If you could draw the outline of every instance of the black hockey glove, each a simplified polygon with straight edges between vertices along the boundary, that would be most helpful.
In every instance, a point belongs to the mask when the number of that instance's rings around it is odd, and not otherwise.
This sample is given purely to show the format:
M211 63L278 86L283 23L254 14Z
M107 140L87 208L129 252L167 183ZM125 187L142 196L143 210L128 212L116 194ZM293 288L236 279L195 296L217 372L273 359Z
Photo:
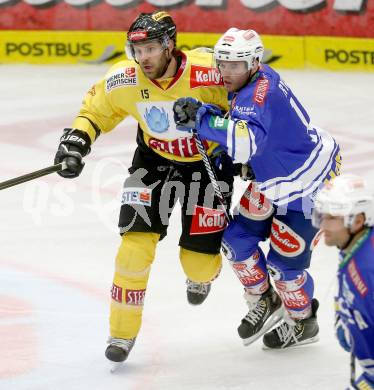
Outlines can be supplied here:
M245 164L235 164L238 165L237 170L238 173L237 173L243 181L254 181L255 179L255 175L249 163Z
M58 164L64 161L67 165L67 169L58 172L59 175L65 178L75 178L79 176L82 171L85 164L82 158L90 153L90 149L91 141L87 133L77 129L66 128L63 132L57 152L53 163Z
M217 168L225 175L230 176L240 176L241 179L245 181L251 180L255 180L255 176L249 163L245 164L237 163L233 163L231 158L224 152L222 152L215 157L214 158L214 163Z
M174 115L174 120L176 124L177 129L183 131L192 131L192 129L195 129L196 123L196 116L197 112L202 105L202 103L196 99L189 97L184 98L180 98L176 100L173 107Z
M219 154L215 154L211 159L216 168L225 176L231 177L237 175L236 170L236 164L233 163L231 157L228 156L227 153L223 152L219 152Z

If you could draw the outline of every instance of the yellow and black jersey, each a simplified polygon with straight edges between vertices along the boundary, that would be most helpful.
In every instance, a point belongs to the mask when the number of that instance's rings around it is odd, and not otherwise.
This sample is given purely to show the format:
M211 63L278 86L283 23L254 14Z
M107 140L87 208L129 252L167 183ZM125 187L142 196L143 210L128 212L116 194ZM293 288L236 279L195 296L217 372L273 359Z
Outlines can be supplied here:
M87 132L93 142L101 132L105 133L110 131L128 115L134 117L142 130L145 144L154 151L165 158L178 161L195 161L201 159L192 136L186 136L186 132L177 130L173 118L173 105L176 99L186 96L191 96L205 103L216 104L226 111L228 107L227 93L223 85L219 72L211 66L212 62L212 54L197 49L192 51L178 52L180 65L176 75L172 78L160 80L150 80L145 76L136 62L127 60L116 63L109 71L104 78L94 85L85 96L80 112L73 123L73 127ZM217 144L207 143L208 152L210 155Z

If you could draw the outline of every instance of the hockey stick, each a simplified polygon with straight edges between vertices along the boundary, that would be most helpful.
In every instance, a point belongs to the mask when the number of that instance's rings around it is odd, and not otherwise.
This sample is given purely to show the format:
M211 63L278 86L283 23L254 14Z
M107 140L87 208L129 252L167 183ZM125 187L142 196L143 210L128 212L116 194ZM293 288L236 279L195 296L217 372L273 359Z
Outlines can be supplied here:
M201 156L214 190L214 192L220 204L223 208L224 214L228 224L232 219L226 200L221 191L216 174L206 150L204 145L200 137L196 131L193 131L193 135L196 142L197 148Z
M356 374L355 357L353 353L354 352L351 352L350 357L350 379L351 385L353 389L358 389L356 385L355 386Z
M58 164L36 171L5 181L1 183L0 184L0 190L2 190L22 183L33 180L40 177L56 172L64 170L68 167L67 166L65 162L61 162L63 163Z

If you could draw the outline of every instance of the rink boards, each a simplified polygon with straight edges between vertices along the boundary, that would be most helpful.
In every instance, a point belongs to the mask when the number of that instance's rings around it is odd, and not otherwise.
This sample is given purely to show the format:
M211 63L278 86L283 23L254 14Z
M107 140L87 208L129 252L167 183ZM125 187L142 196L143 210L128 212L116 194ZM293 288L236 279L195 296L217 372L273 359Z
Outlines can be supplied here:
M109 32L101 31L19 31L0 31L0 63L61 64L92 64L118 61L125 58L124 51L125 33L114 31ZM277 68L290 69L300 69L304 68L315 69L364 71L374 71L374 39L368 38L306 36L284 36L262 35L266 50L264 61ZM178 33L178 47L185 50L201 46L213 47L220 35L215 33Z

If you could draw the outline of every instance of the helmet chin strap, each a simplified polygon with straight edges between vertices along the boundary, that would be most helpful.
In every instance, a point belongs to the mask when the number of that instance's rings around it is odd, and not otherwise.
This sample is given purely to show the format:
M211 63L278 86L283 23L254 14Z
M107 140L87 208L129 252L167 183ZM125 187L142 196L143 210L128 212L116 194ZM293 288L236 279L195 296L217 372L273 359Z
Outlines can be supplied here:
M173 56L171 55L170 54L170 49L168 48L163 49L168 52L169 56L169 58L164 67L162 72L162 76L161 77L166 73L171 62Z
M349 237L347 241L344 245L337 247L341 250L345 250L352 242L352 241L356 235L362 231L365 227L366 226L362 226L362 228L358 230L358 231L354 233L351 230L351 226L349 229Z
M163 77L166 73L167 72L173 58L176 58L176 69L173 75L171 76L175 76L181 64L181 60L179 56L174 56L173 54L174 48L170 49L169 47L164 50L166 51L167 49L169 56L169 57L162 71L162 76L159 77Z
M260 64L257 64L256 67L254 67L252 68L250 73L249 76L250 79L249 82L252 78L257 72L260 67ZM253 74L252 72L253 69Z
M256 73L259 67L255 68L252 68L249 72L248 76L246 80L238 90L234 92L237 93L240 89L244 88L244 86L248 85L252 80L252 79ZM252 74L252 69L256 69L253 72Z
M257 72L259 68L259 63L258 65L250 70L250 73L247 80L246 84L250 82L251 82L251 81L253 77ZM253 74L252 72L253 69Z
M349 237L347 241L344 245L340 246L338 246L339 249L343 251L344 250L350 245L352 241L356 234L354 234L350 232L349 235Z

